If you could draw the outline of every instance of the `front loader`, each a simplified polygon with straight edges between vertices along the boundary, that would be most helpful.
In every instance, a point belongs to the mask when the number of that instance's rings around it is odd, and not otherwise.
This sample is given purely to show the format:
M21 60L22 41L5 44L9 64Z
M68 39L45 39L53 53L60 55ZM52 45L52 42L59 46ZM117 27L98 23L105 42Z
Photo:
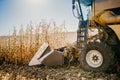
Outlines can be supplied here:
M77 50L79 50L76 58L74 59L78 59L80 63L81 68L87 71L102 72L109 71L113 71L111 70L116 69L115 67L116 63L120 57L120 0L93 0L72 0L72 4L73 12L74 15L79 21L78 29L77 34ZM67 55L63 55L65 54L65 49L67 49L68 48L64 47L54 50L51 50L47 43L44 43L36 53L31 60L29 64L29 66L37 65L41 65L42 64L48 66L53 66L60 65L64 64L66 56L70 57L68 60L70 65L71 59L73 60L74 55L76 54L73 48L72 52L67 51ZM89 8L85 8L89 10L89 11L86 11L84 10L85 6L82 5L81 2L86 4L85 5ZM89 12L90 10L91 12L91 16L89 15L85 12L87 12L90 14ZM92 10L90 8L92 5ZM92 1L91 3L88 1ZM85 15L87 14L87 17Z
M80 65L84 70L91 71L96 71L94 72L101 71L110 71L114 69L115 69L116 58L119 58L120 54L120 0L94 0L91 13L91 18L90 16L88 23L87 21L87 26L83 27L80 25L83 18L82 9L79 5L81 1L82 0L73 0L73 10L75 10L76 8L77 15L75 15L75 12L73 12L75 17L76 17L79 19L79 23L77 35L77 47L81 52L79 57ZM78 5L75 4L76 1ZM97 34L96 34L93 32L97 32ZM93 33L92 35L89 34Z

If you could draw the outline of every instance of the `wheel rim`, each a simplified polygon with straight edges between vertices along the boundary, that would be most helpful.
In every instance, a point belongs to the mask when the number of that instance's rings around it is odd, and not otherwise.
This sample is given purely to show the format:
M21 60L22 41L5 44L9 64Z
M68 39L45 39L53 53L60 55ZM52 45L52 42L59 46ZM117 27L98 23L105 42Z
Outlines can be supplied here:
M100 67L102 65L103 61L103 57L101 53L99 51L95 50L91 50L87 53L86 57L86 61L88 65L94 68Z

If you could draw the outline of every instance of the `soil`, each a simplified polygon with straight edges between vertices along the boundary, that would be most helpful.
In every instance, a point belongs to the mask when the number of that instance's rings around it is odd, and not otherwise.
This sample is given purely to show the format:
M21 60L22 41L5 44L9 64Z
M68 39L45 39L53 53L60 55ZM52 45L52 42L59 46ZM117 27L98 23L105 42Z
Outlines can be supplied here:
M0 67L0 80L120 80L120 79L119 75L120 76L118 72L116 73L108 73L96 72L98 73L92 72L87 72L81 69L79 65L73 66L75 65L71 65L69 69L66 68L66 66L60 66L52 67L42 66L38 66L30 67L26 65L17 65L9 64L3 63L5 64L1 64Z

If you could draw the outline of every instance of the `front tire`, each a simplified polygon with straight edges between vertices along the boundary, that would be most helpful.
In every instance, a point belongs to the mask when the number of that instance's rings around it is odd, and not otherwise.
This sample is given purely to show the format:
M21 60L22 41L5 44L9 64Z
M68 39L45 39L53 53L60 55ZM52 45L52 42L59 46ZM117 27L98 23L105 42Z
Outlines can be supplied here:
M115 62L114 57L114 53L110 47L105 44L104 44L100 42L90 42L89 44L88 42L87 48L83 50L82 51L80 54L80 55L79 59L81 68L87 71L92 71L96 72L100 71L104 72L107 71L112 70L112 66L113 67Z

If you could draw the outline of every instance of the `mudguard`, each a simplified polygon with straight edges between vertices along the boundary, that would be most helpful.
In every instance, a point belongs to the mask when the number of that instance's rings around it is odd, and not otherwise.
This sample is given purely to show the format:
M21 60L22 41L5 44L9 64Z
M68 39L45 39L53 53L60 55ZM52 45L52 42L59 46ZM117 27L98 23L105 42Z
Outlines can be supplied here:
M108 27L110 27L116 34L119 40L120 40L120 24L115 24L117 25L108 25Z

